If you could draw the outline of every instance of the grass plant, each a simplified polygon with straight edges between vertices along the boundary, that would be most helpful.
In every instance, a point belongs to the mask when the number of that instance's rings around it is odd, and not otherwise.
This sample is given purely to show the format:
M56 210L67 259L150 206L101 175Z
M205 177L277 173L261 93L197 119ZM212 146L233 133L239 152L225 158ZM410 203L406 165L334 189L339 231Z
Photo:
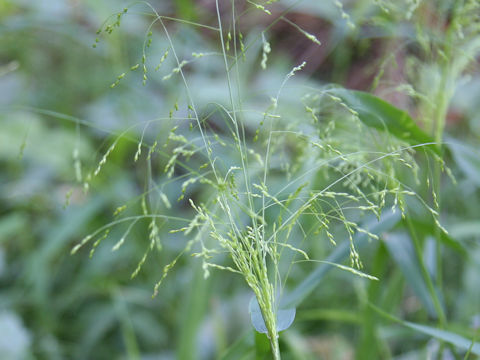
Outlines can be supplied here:
M441 123L435 126L435 138L423 132L407 114L368 94L328 86L320 88L299 88L302 95L297 101L296 116L292 116L291 102L283 106L283 93L294 77L299 77L306 62L294 67L286 74L277 91L264 106L265 111L243 109L243 98L248 89L242 88L242 62L251 57L265 71L273 50L267 39L268 28L278 21L286 21L314 43L321 47L319 39L285 17L290 9L274 17L268 7L275 2L238 4L234 2L220 4L218 0L215 4L216 24L199 24L189 20L161 16L149 3L139 2L131 7L146 7L154 18L146 31L141 61L131 67L130 71L142 71L144 85L153 76L149 61L149 49L153 41L152 30L156 25L163 30L167 46L153 71L163 70L165 60L170 56L172 68L161 75L162 81L180 81L185 91L173 106L168 119L159 119L173 125L167 137L159 135L150 144L142 139L150 124L146 124L134 158L135 162L145 161L150 173L159 157L164 164L164 176L157 181L151 174L145 186L146 191L137 199L141 203L142 215L122 216L125 205L114 211L118 218L83 239L71 252L75 253L88 242L93 242L92 251L107 237L110 229L124 222L129 224L125 233L111 250L116 251L127 241L129 232L141 222L148 222L150 245L132 274L132 278L138 274L151 251L162 247L159 235L159 222L165 225L172 221L185 221L186 225L169 232L183 232L188 240L184 250L163 268L163 273L154 290L154 295L159 294L161 283L183 254L190 253L201 260L205 279L213 268L240 275L253 292L261 314L260 326L269 338L273 359L280 359L278 323L288 321L279 316L286 282L291 266L301 261L322 262L371 280L379 279L360 271L363 266L354 238L355 234L361 233L376 242L380 237L360 225L368 213L379 219L386 206L406 217L406 197L411 197L423 204L440 231L447 232L440 224L438 210L426 203L412 187L402 181L406 169L419 183L416 153L420 150L430 152L437 163L442 163L439 153ZM210 56L220 58L223 63L223 78L226 102L211 99L202 107L190 87L188 66L198 61L209 61ZM175 22L212 33L218 39L220 51L193 53L187 58L180 54L167 22ZM339 224L343 226L348 243L350 263L345 265L310 258L305 243L328 240L334 247L339 240L331 229ZM239 25L244 17L253 13L261 13L270 19L270 25L246 42ZM193 209L193 218L180 218L162 214L161 208L169 208L174 200L182 201ZM112 34L131 9L125 8L102 26L97 34ZM100 174L119 138L115 139L105 152L94 171L86 177L85 188L89 188L89 181ZM168 195L164 188L172 182L182 190L177 200ZM206 199L198 198L189 189L197 183L207 195ZM334 3L351 29L356 28L339 2ZM126 75L125 71L112 84L113 89ZM172 116L176 111L186 115L178 118ZM438 299L434 307L442 314ZM260 54L254 50L260 41Z
M21 319L16 326L25 329L24 348L31 348L30 358L110 358L175 357L181 360L214 358L227 360L261 358L308 360L320 358L396 359L400 357L471 359L480 355L477 275L480 263L478 208L480 168L478 151L467 143L478 144L478 103L480 36L480 4L474 0L363 0L357 1L263 0L132 2L106 19L93 37L91 25L102 22L104 8L117 5L86 2L50 9L48 22L40 9L53 3L0 1L0 90L9 87L0 103L0 163L2 167L0 190L0 287L0 334L4 319ZM82 255L65 259L66 249L92 257L87 266ZM242 320L249 311L251 325L245 334ZM33 93L25 87L29 78L37 79ZM78 10L93 7L90 18ZM224 314L238 316L227 325ZM56 20L68 24L60 31ZM72 91L60 91L58 83Z

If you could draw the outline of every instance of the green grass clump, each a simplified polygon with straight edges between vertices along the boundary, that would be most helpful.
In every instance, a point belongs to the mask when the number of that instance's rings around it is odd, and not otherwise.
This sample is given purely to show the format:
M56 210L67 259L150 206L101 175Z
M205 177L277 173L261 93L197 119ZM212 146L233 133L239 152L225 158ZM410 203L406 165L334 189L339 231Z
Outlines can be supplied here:
M318 38L287 18L288 10L269 20L266 29L246 34L241 30L242 18L253 15L271 17L276 2L234 4L229 9L215 1L216 21L211 25L159 15L149 3L142 3L154 18L146 31L140 60L116 78L110 87L118 87L129 73L141 72L141 81L146 87L156 75L162 87L173 81L182 86L166 116L132 128L144 127L131 159L146 171L144 192L114 212L114 220L83 239L71 252L75 252L88 243L93 242L91 253L109 236L109 230L119 225L127 225L123 235L111 248L115 252L122 247L135 227L146 223L149 246L131 274L137 277L152 251L162 251L161 229L168 229L171 236L182 232L188 240L181 253L165 265L154 290L154 296L160 292L160 285L182 256L189 253L201 260L205 279L214 269L225 270L240 275L254 294L260 310L274 359L280 359L279 335L284 295L288 292L287 281L294 264L308 262L330 265L370 280L379 279L360 270L364 267L355 237L361 235L377 243L381 236L362 225L371 216L379 220L388 209L401 214L402 221L409 224L409 204L419 204L434 225L438 238L449 234L441 224L438 196L439 170L450 171L444 164L441 144L448 100L453 90L452 82L464 71L471 47L479 47L473 38L478 31L469 21L461 22L475 6L471 1L453 9L453 22L451 38L465 39L466 55L454 59L451 42L435 50L446 74L438 81L449 88L440 87L437 94L426 94L412 86L404 87L421 102L426 131L422 130L407 113L372 95L333 86L307 86L301 74L307 64L304 60L278 80L276 90L263 94L249 94L252 79L244 66L255 66L260 72L269 70L269 64L275 57L268 35L269 28L281 20L292 26L316 46L322 46ZM217 49L180 49L170 22L209 33L218 40ZM192 84L197 70L209 62L213 62L212 79L221 83L223 96L205 99ZM349 264L314 258L311 250L316 242L329 242L334 248L344 237L347 243ZM423 156L434 163L437 174L428 198L415 190L421 182L419 159ZM134 129L114 138L92 172L84 178L84 189L102 173L119 140ZM420 257L420 268L441 325L446 323L444 311L424 263ZM125 9L106 22L97 34L111 34L131 10ZM351 32L357 27L339 1L333 3ZM152 60L156 26L163 31L159 58ZM385 14L399 13L396 2L375 2ZM405 19L414 18L420 2L407 2ZM154 137L145 135L158 126L162 128ZM421 256L421 244L415 242L416 256ZM382 81L380 73L374 80L374 88ZM179 207L192 216L178 216ZM254 103L254 108L245 108L244 103Z
M205 54L192 53L192 58L183 60L177 52L175 41L164 21L172 20L153 12L154 19L148 29L141 62L144 85L148 79L147 51L152 42L152 27L158 24L164 31L168 46L154 70L158 70L170 53L174 60L172 70L162 77L162 82L174 77L184 84L183 104L175 104L174 111L186 114L184 119L174 119L171 111L169 119L161 120L174 124L167 137L157 139L150 145L141 140L134 156L135 161L146 161L148 168L153 168L157 156L166 163L159 183L149 178L147 191L141 197L142 215L122 217L120 211L114 212L119 218L86 237L72 252L95 239L92 251L107 237L110 228L124 222L130 225L112 250L116 251L122 246L132 228L141 221L148 221L150 245L131 276L138 274L150 251L162 248L157 221L176 220L158 211L160 202L167 208L172 201L162 189L170 183L181 184L181 194L177 200L187 202L194 211L194 217L183 227L170 232L182 232L190 239L182 252L187 253L194 249L193 255L201 259L205 277L209 276L211 269L227 270L240 275L255 294L266 328L274 358L279 359L277 315L290 267L300 257L307 261L319 261L309 257L306 244L326 239L334 246L339 241L331 228L340 223L349 242L350 266L337 264L340 268L373 279L377 278L358 272L363 266L354 239L355 233L362 233L375 240L379 237L359 225L366 212L379 217L388 203L394 210L398 207L404 216L406 196L416 196L415 192L403 183L397 174L400 168L407 168L415 178L419 169L413 154L420 148L432 146L432 143L411 144L390 131L388 123L381 129L370 125L367 118L356 110L357 103L350 104L337 95L336 90L327 88L305 91L298 104L303 110L292 118L288 105L283 106L282 92L294 76L302 71L305 62L293 68L286 76L265 111L254 117L242 105L242 93L246 90L240 88L241 64L247 56L257 56L249 51L260 39L255 38L245 45L236 24L238 15L231 9L234 20L226 30L224 16L217 1L217 26L207 26L185 21L188 25L206 28L217 36L222 50L208 55L222 58L228 102L223 104L212 98L209 105L199 106L189 84L186 66L194 61L202 61ZM266 69L271 47L261 32L262 50L260 68ZM89 179L98 175L115 147L116 139L102 157ZM165 266L160 280L155 287L154 296L158 293L160 284L180 258L176 258ZM119 24L126 9L116 15L116 21L98 31L110 34ZM198 198L188 190L194 185L201 186L208 195L206 199ZM320 45L316 37L287 20L310 40ZM254 9L271 14L263 5L253 4ZM126 76L123 72L111 86L116 86ZM146 146L149 156L141 158L142 150ZM255 118L260 119L253 135ZM438 214L428 207L436 221ZM354 99L362 105L363 99L358 96ZM130 70L135 71L140 65L136 64Z

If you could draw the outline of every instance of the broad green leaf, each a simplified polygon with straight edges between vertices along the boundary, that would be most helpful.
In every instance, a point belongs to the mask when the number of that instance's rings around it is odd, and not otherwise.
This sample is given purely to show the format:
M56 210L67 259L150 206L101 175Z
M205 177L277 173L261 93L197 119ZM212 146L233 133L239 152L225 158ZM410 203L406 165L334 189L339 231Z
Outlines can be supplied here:
M398 323L413 330L449 343L465 351L470 351L471 354L480 355L480 343L475 342L457 334L450 331L416 323L404 321L389 314L372 304L370 305L373 309L382 316L387 319Z
M391 135L412 145L425 144L430 144L434 142L434 139L420 129L408 113L369 93L358 91L339 88L328 90L328 94L341 99L344 104L357 113L360 120L366 125L382 131L386 131ZM433 149L438 152L438 147L434 145Z

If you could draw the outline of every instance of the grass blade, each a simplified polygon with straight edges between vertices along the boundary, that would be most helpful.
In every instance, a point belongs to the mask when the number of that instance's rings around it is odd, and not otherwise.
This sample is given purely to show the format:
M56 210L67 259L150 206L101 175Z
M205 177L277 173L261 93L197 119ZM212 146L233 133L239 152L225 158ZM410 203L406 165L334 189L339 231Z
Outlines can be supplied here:
M422 272L416 256L415 250L410 237L402 233L397 233L393 234L389 234L384 242L388 251L401 270L407 282L418 297L422 302L431 316L437 316L435 306L430 293L422 275Z
M364 92L339 88L328 90L328 94L340 98L345 105L357 113L360 120L366 125L382 131L386 131L390 134L413 145L435 142L434 139L421 130L407 112L397 108L385 101L375 96ZM439 153L438 147L432 147L435 152Z
M389 314L374 305L370 303L369 306L373 309L379 314L383 317L389 320L400 324L411 329L424 334L435 338L439 340L444 341L453 345L456 347L465 351L470 351L471 354L480 355L480 343L472 341L464 337L450 331L445 330L425 325L404 321Z
M332 269L332 266L328 264L323 264L319 266L290 293L285 296L282 302L282 307L294 307L303 301L320 283L328 271ZM375 219L365 226L364 227L373 233L378 235L393 228L400 220L400 214L387 211L382 216L379 222ZM349 256L349 245L347 241L338 246L335 250L326 260L331 263L339 263ZM357 248L360 248L369 242L366 235L358 232L354 240Z

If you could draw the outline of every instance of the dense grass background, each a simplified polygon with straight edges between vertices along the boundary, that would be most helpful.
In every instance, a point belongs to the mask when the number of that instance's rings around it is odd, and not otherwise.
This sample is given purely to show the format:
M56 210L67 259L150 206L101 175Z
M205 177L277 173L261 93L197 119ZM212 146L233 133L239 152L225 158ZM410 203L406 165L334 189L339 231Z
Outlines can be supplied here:
M151 299L154 285L161 277L163 268L185 247L186 237L160 229L162 251L153 251L136 279L129 279L149 244L149 225L133 227L124 246L113 254L110 249L127 228L115 227L90 260L86 251L72 257L69 250L86 235L112 220L115 209L127 203L129 215L142 212L139 200L149 176L161 179L168 158L158 156L152 167L132 161L146 121L167 116L184 97L182 83L175 78L161 81L168 72L150 73L143 87L141 70L127 70L140 61L147 28L152 19L146 6L132 7L122 19L122 25L109 36L102 36L94 49L96 31L105 19L129 4L117 1L46 1L0 0L0 359L269 359L267 340L253 331L247 311L251 293L239 276L213 269L209 278L204 281L201 260L183 255L162 285L158 297ZM406 111L438 141L445 141L442 156L455 177L456 185L445 172L435 175L435 161L421 153L416 154L420 167L418 184L412 180L410 171L398 175L432 205L432 187L440 203L440 220L450 235L439 232L429 213L412 201L404 221L397 212L395 221L378 230L383 240L366 243L360 251L366 271L381 280L373 283L343 271L320 272L317 264L296 264L288 277L287 289L294 290L303 282L310 290L302 293L295 322L280 338L282 354L285 359L475 359L479 344L465 356L472 339L480 340L480 188L480 76L478 65L478 7L464 14L465 41L448 41L453 5L462 1L422 1L410 20L405 17L412 2L343 1L348 21L334 3L304 0L293 6L287 18L318 38L323 45L317 46L287 22L278 22L267 31L272 48L266 70L261 70L262 42L254 43L241 71L244 108L265 110L286 74L304 60L305 68L284 91L282 105L288 117L299 114L297 88L332 83L373 93ZM220 58L194 62L186 68L192 91L203 106L212 101L228 103ZM208 29L167 22L178 52L185 57L193 52L220 51L217 37ZM151 1L158 13L215 26L215 7L213 1ZM324 233L317 242L304 244L312 258L344 262L348 255L331 246ZM246 39L253 39L273 21L258 10L238 23ZM81 162L82 177L93 170L114 140L119 139L100 174L85 193L77 172ZM152 68L168 46L160 27L155 26L147 62ZM152 123L144 133L146 142L163 141L173 125L171 121ZM460 57L472 49L468 64L455 74L453 62L445 62L438 48ZM194 214L186 201L173 202L169 214L190 218ZM294 138L284 140L292 158L298 158L304 151ZM196 183L187 191L196 199L208 199L209 193ZM172 182L163 189L175 200L180 194L180 182ZM446 102L445 128L436 125L439 104ZM271 6L273 18L294 2L283 1ZM113 89L109 86L125 71L128 75ZM246 128L253 135L258 126L254 119ZM343 230L336 231L337 243L345 243ZM436 297L446 318L443 322L435 305ZM452 78L444 84L442 74L451 69ZM445 331L429 333L418 324ZM468 340L467 345L456 340L455 333ZM169 57L164 65L171 70L175 65ZM188 116L185 106L177 116ZM221 132L222 118L214 122ZM400 320L395 322L376 308ZM350 30L348 20L357 26Z

